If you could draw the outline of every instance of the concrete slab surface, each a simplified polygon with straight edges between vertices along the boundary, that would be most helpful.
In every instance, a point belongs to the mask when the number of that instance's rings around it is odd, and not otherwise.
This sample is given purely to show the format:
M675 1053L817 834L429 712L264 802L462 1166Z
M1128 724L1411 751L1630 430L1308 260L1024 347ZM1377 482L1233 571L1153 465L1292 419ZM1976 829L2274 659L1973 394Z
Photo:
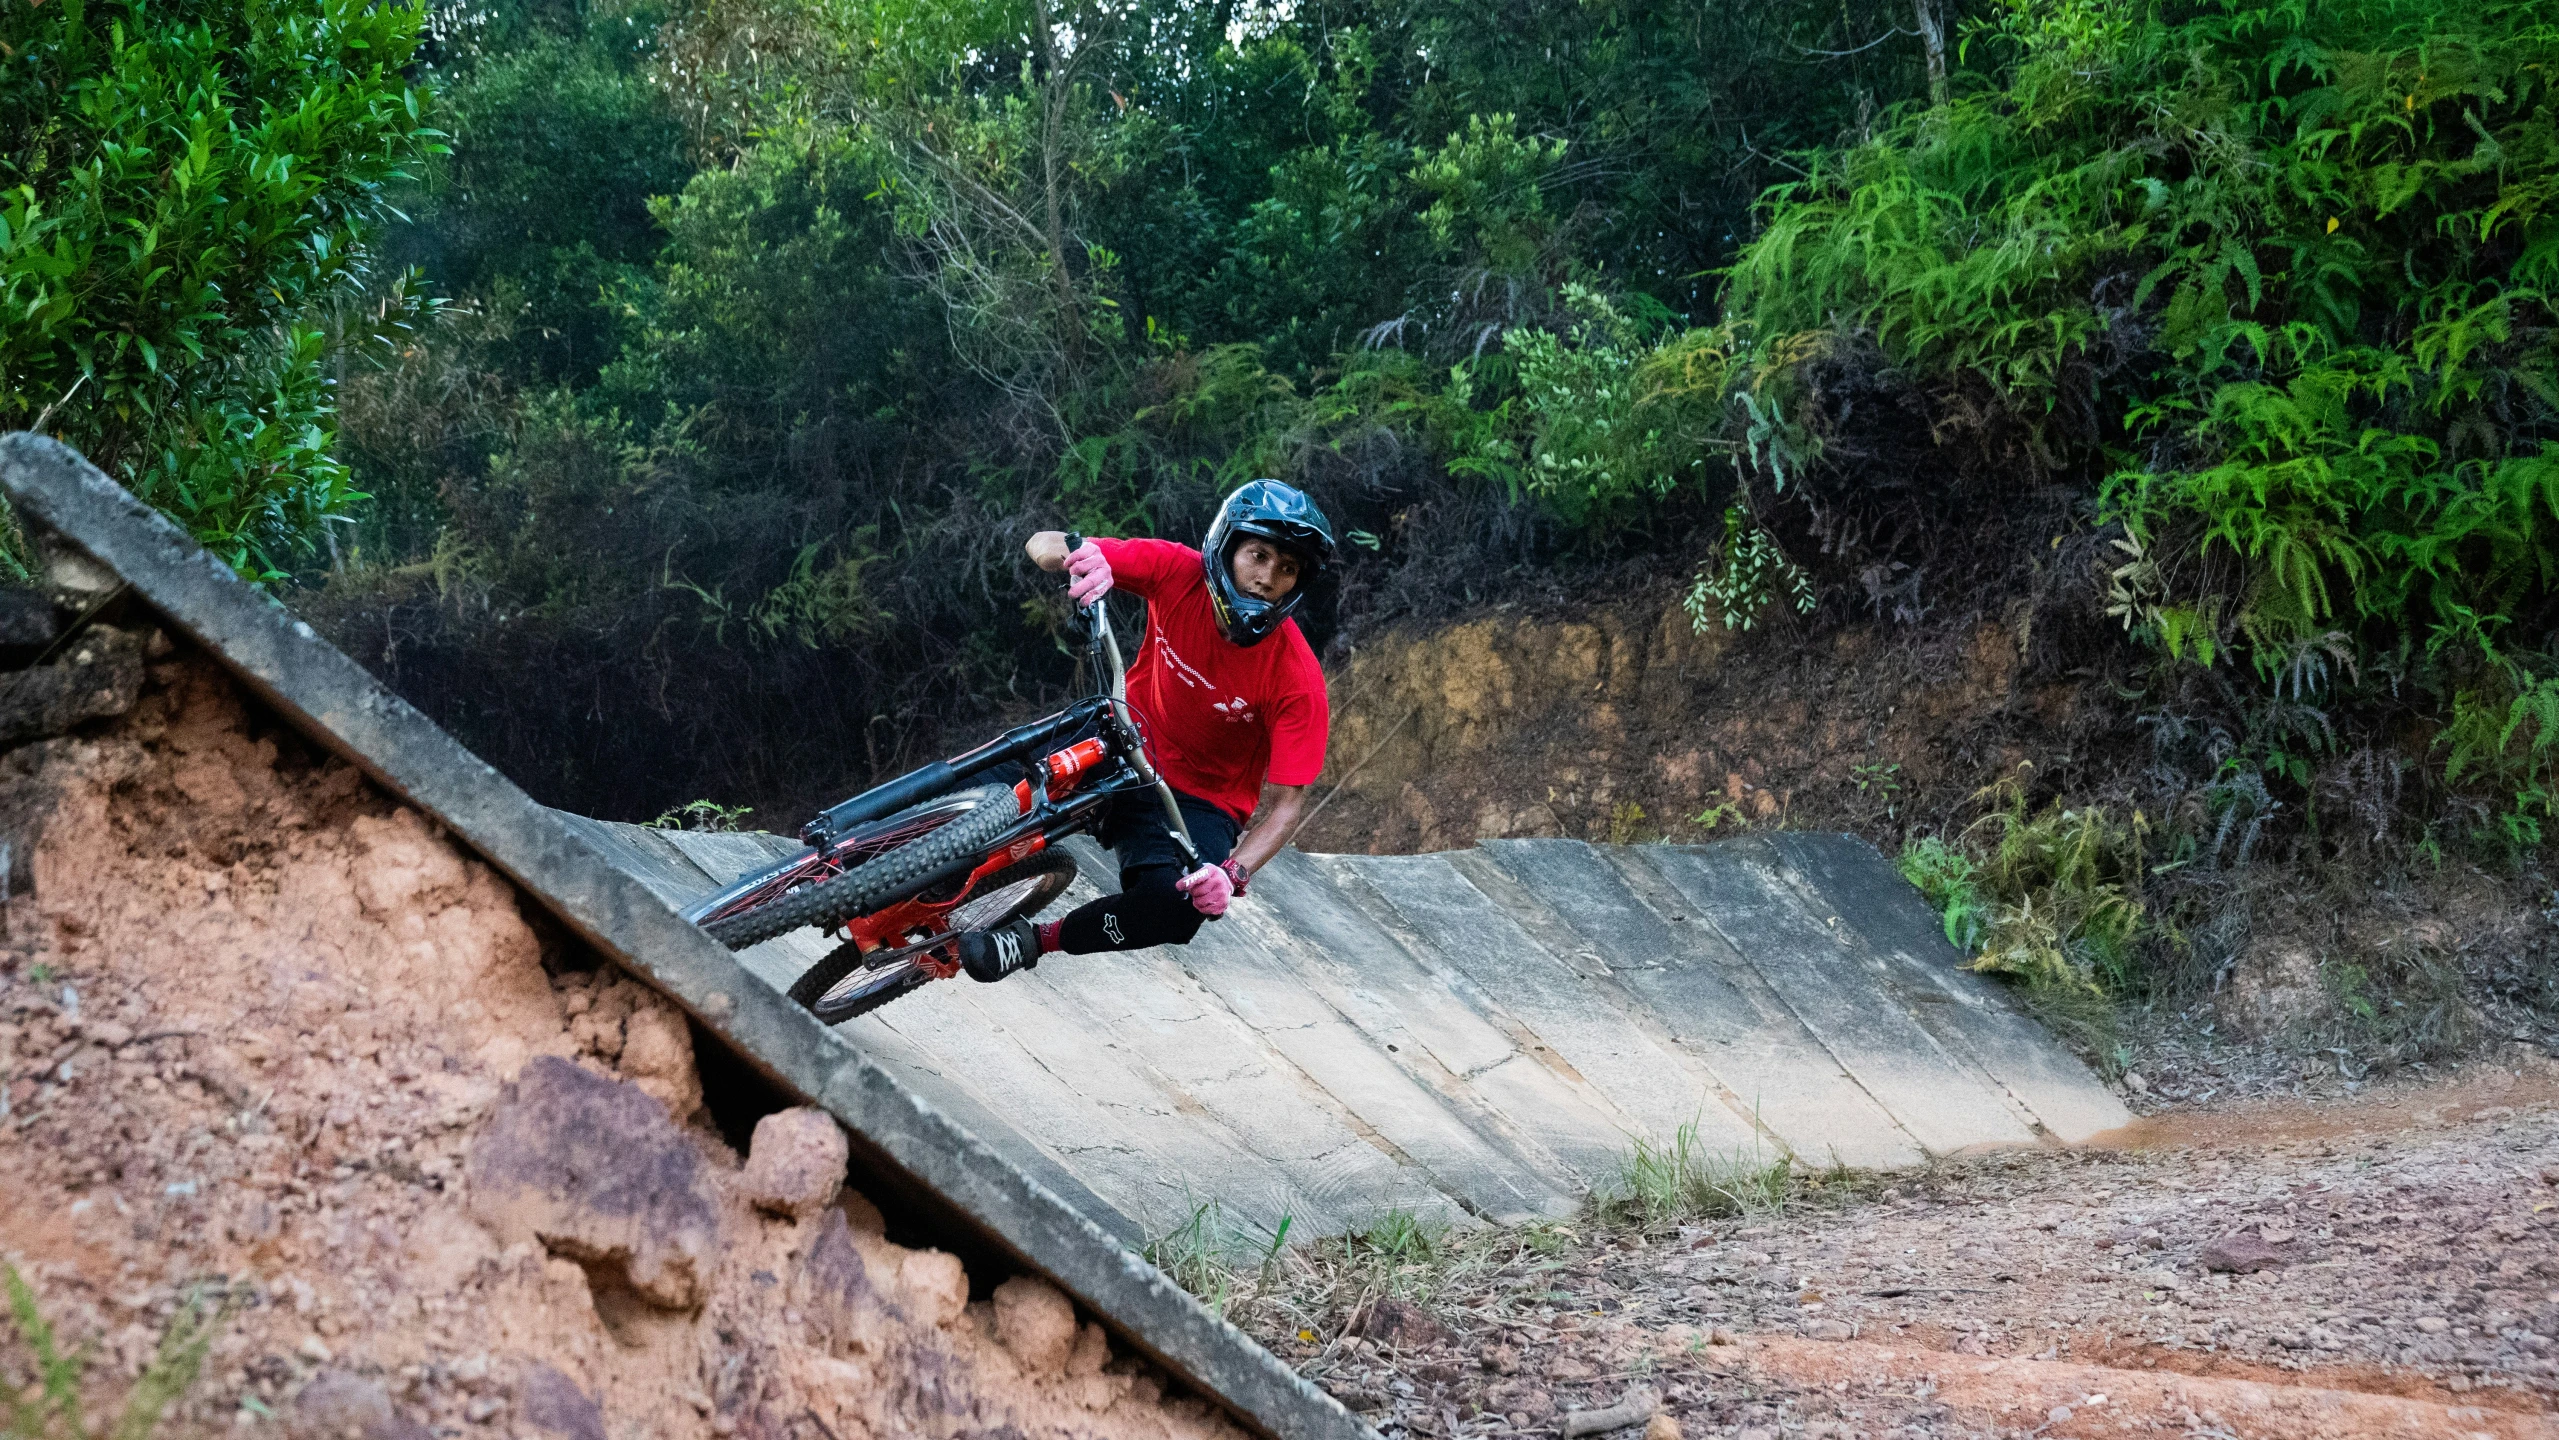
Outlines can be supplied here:
M1699 847L1604 847L1576 841L1502 841L1457 854L1377 857L1283 853L1233 911L1186 948L1049 960L1003 985L936 984L840 1031L1029 1174L1068 1177L1115 1235L1160 1236L1211 1203L1238 1233L1311 1236L1363 1228L1394 1209L1459 1223L1565 1215L1618 1172L1636 1141L1667 1144L1685 1127L1710 1154L1890 1168L1956 1151L2080 1138L2130 1119L2118 1101L1991 980L1963 971L1925 904L1872 847L1850 836L1792 833ZM663 855L676 849L697 863L696 894L793 847L786 839L673 833L613 848L664 890ZM779 985L826 947L810 932L756 946L749 964ZM1109 855L1080 836L1069 842L1083 876L1051 915L1117 887Z

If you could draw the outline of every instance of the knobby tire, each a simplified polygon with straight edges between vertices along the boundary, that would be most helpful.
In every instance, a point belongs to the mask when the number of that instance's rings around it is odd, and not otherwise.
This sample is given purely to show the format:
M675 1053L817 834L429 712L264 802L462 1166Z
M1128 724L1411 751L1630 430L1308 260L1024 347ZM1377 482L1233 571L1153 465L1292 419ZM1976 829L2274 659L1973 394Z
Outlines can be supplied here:
M808 925L828 929L911 896L933 875L960 860L980 855L1021 816L1011 787L985 786L922 802L915 810L947 806L955 797L974 800L963 813L917 839L827 881L784 896L767 905L704 925L705 931L729 949L738 951Z

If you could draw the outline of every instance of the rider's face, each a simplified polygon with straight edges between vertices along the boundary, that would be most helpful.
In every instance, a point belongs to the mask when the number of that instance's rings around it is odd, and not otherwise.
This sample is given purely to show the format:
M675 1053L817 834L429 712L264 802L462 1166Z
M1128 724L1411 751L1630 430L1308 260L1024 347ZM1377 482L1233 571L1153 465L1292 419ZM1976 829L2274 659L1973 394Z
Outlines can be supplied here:
M1276 603L1286 598L1297 586L1300 569L1298 558L1261 537L1247 535L1232 551L1231 572L1237 587L1245 593L1266 603Z

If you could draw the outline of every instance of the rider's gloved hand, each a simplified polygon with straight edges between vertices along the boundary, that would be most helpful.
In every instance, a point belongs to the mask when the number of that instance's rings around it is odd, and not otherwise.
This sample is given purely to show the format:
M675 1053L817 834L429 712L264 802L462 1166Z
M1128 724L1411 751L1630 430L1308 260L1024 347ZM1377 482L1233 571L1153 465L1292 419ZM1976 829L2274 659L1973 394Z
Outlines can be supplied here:
M1229 871L1215 865L1204 865L1177 881L1177 888L1184 892L1199 913L1212 917L1223 916L1236 890Z
M1112 569L1097 543L1088 540L1067 557L1066 568L1072 578L1069 593L1071 601L1077 605L1085 605L1098 600L1113 588Z

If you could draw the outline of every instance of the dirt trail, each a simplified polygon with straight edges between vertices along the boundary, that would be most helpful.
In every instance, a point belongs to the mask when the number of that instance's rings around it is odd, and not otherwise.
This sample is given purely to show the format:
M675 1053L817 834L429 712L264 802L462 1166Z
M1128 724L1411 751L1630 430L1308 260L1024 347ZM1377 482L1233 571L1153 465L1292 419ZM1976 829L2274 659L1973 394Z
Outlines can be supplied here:
M2339 1100L2268 1102L2151 1117L2087 1150L1973 1157L1919 1172L1809 1190L1782 1214L1717 1222L1633 1241L1607 1231L1497 1239L1421 1300L1448 1328L1417 1322L1378 1341L1341 1338L1337 1322L1272 1312L1270 1342L1377 1418L1390 1436L1556 1434L1563 1417L1650 1387L1682 1434L1745 1437L1951 1436L2512 1437L2559 1435L2559 1077L2537 1060L2520 1072L2484 1065L2449 1083L2384 1087Z
M90 1411L122 1394L190 1294L228 1306L202 1379L164 1434L255 1432L392 1440L462 1437L789 1436L1234 1437L1232 1426L1109 1343L1057 1290L1029 1277L968 1276L953 1255L891 1243L869 1201L845 1191L845 1136L816 1110L764 1115L744 1156L710 1123L687 1020L522 907L512 886L349 770L262 719L220 671L146 635L83 639L77 713L35 728L78 727L0 752L0 833L14 869L0 946L0 1255L28 1277L65 1341L99 1340ZM32 1358L12 1327L0 1326L0 1386L25 1385Z

